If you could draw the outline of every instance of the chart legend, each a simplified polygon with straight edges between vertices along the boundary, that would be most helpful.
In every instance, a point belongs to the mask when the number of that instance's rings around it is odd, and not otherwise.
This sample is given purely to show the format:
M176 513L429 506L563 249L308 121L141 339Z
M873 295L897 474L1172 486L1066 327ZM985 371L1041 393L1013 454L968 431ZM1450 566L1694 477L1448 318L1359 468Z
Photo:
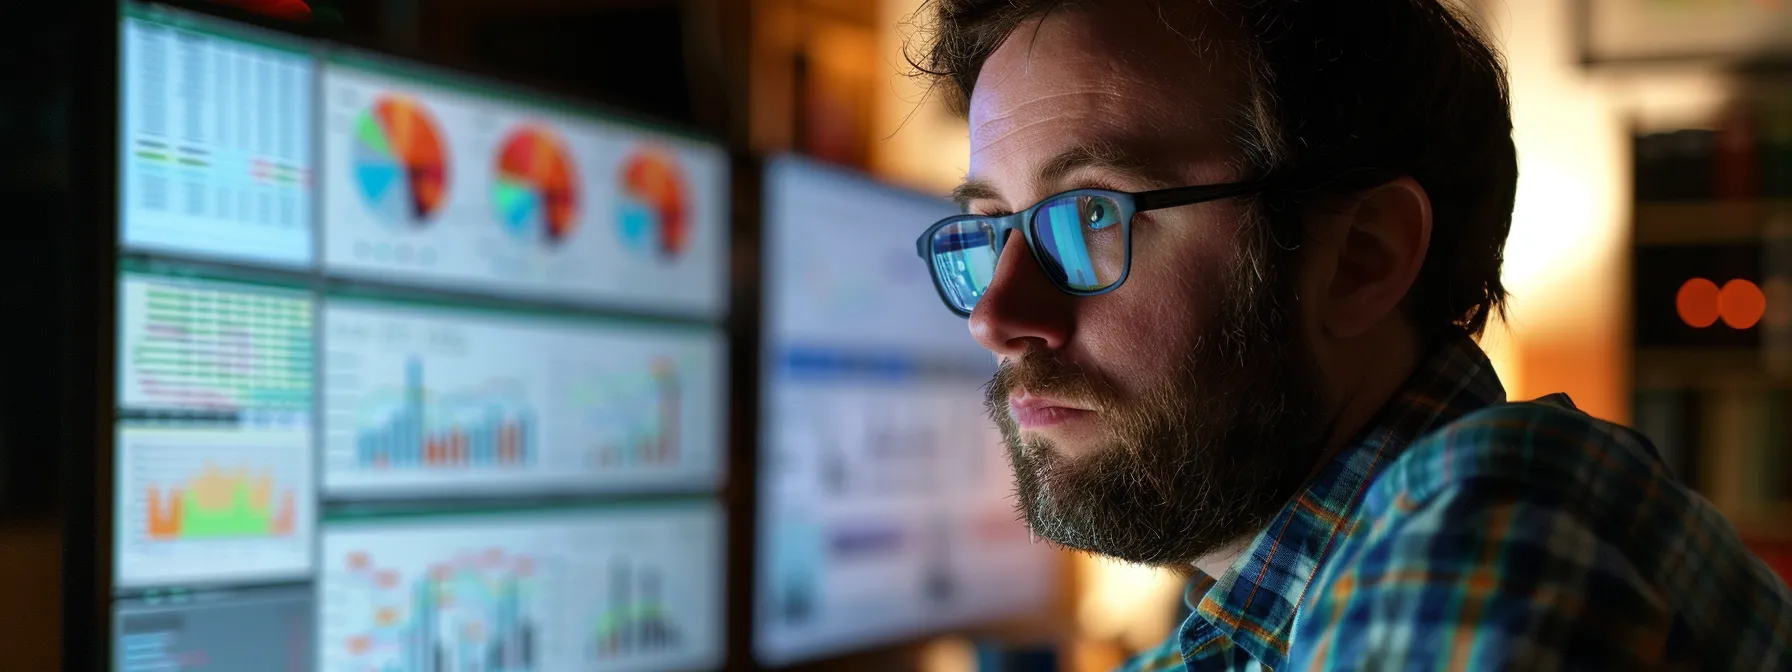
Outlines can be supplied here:
M114 602L113 672L174 672L226 670L252 670L256 672L314 672L313 623L316 611L309 586L284 586L232 588L169 596L153 594L120 598Z

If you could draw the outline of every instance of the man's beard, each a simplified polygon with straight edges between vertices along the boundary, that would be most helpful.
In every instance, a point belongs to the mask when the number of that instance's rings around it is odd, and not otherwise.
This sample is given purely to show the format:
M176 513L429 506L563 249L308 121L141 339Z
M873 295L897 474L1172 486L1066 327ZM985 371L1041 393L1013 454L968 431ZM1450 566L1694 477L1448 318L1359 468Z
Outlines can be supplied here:
M1136 398L1123 399L1108 385L1047 352L1031 351L1002 365L987 388L987 408L1001 430L1015 474L1019 507L1033 533L1057 544L1138 563L1180 567L1264 528L1310 474L1320 450L1319 404L1312 358L1297 345L1287 284L1275 279L1255 287L1238 277L1213 323L1184 353L1170 353L1168 381ZM1022 438L1009 410L1008 399L1019 388L1030 394L1090 404L1103 425L1106 441L1072 457L1042 438Z

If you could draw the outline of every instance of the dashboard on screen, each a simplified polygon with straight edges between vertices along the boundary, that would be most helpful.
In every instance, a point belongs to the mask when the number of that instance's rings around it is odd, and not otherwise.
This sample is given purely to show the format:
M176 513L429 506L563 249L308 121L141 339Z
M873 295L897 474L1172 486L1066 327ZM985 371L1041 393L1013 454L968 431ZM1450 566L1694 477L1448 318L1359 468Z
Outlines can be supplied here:
M765 298L759 523L754 650L762 664L781 665L1026 612L1044 606L1053 592L1054 555L1034 542L1013 511L1011 480L997 430L985 414L981 387L994 372L993 358L970 338L964 322L943 307L912 241L928 224L957 212L949 202L876 184L861 176L794 159L779 159L765 167Z
M119 26L117 359L112 572L112 670L136 672L194 670L441 672L641 671L706 669L722 662L724 527L717 491L724 466L727 159L720 145L672 130L621 121L572 103L147 3L125 3Z

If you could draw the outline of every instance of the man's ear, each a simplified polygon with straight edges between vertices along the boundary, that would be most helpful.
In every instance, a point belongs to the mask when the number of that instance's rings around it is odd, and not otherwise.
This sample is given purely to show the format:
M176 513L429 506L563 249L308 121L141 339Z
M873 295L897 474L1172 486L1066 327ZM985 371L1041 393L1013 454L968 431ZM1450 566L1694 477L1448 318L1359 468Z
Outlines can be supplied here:
M1407 175L1357 195L1352 206L1344 212L1342 238L1337 249L1337 260L1331 277L1323 286L1319 310L1320 326L1328 336L1345 339L1361 335L1395 313L1413 285L1426 258L1433 223L1429 197L1422 185Z

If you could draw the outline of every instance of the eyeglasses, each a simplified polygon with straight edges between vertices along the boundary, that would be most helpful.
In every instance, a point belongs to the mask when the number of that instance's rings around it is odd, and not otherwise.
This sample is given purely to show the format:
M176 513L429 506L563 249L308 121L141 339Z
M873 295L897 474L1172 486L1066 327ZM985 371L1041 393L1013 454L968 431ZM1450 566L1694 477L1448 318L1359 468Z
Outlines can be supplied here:
M1211 185L1188 186L1132 193L1101 189L1077 189L1054 195L1018 213L998 216L967 214L947 218L931 225L916 243L918 255L927 263L939 294L949 309L966 318L989 288L1010 232L1019 228L1039 267L1059 290L1074 296L1094 296L1113 291L1125 281L1130 272L1132 219L1137 213L1253 194L1268 186L1262 180Z

